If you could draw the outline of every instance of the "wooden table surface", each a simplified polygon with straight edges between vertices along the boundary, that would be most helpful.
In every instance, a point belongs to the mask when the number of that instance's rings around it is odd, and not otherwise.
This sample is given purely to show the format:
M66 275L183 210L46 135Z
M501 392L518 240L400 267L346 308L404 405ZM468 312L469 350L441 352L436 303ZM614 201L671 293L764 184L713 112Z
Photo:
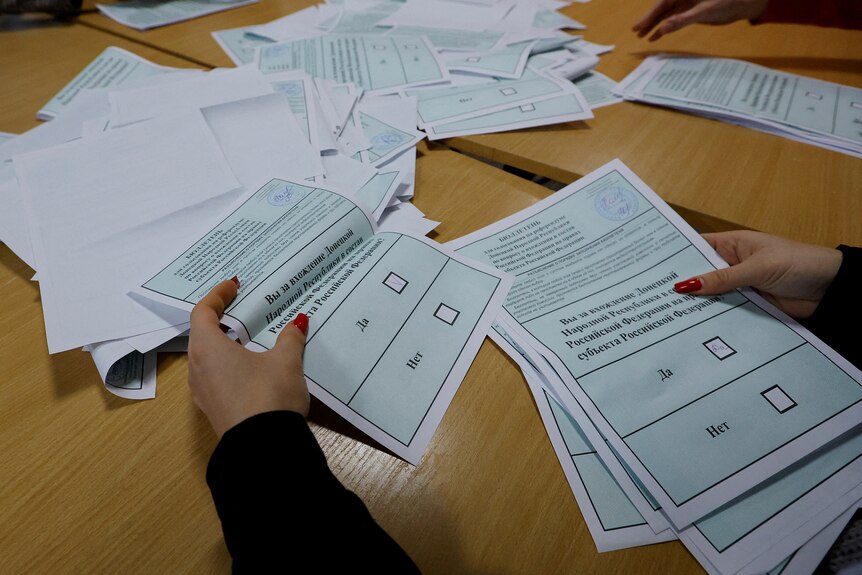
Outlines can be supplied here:
M203 475L216 438L187 392L185 355L161 355L157 399L131 403L106 393L89 355L74 351L48 357L37 285L29 280L33 272L0 244L0 283L6 296L5 330L0 337L0 454L0 573L73 573L228 572L230 563ZM337 476L366 502L374 516L427 573L696 573L702 570L683 547L676 542L598 555L518 369L496 346L486 340L419 466L414 467L380 450L319 403L313 404L311 424ZM831 243L841 230L858 231L859 196L834 187L824 194L822 181L860 185L862 161L768 136L658 109L626 104L597 111L596 120L554 128L458 140L455 144L561 180L581 174L618 155L659 192L704 226L722 227L731 203L741 223L765 221L763 228L780 232L783 219L769 214L783 191L803 203L779 202L791 237ZM117 45L163 65L231 65L210 36L210 31L264 23L308 3L265 0L258 4L144 33L133 32L95 13L72 25L0 24L0 131L19 132L36 124L34 112L106 46ZM414 202L429 218L441 221L434 238L445 242L499 219L546 196L549 190L442 147L421 145ZM595 28L584 36L598 42L621 42L599 28L600 7L612 0L571 7L567 12ZM545 153L532 153L529 144L506 151L487 138L508 138L517 143L533 137L533 146L549 144ZM620 79L640 56L633 54L613 69L608 55L606 73ZM758 153L746 143L745 169L721 161L737 157L738 145L756 139ZM845 59L841 71L813 59L807 72L812 75L822 66L835 75L859 65ZM802 183L772 172L774 165L794 166ZM739 191L753 188L752 179L764 187L753 201ZM812 181L829 201L806 194ZM687 156L687 163L667 156L669 148ZM726 195L722 201L707 202L709 191ZM702 155L693 144L709 142ZM667 142L650 142L659 132ZM787 191L772 182L779 177Z

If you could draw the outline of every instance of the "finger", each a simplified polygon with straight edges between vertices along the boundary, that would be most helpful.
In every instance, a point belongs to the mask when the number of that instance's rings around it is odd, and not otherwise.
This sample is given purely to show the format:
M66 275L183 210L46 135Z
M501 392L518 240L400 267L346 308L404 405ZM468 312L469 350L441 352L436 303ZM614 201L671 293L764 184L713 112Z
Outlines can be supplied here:
M638 32L638 36L642 37L645 35L673 9L673 0L660 0L633 26L633 31Z
M737 251L737 247L739 238L739 231L728 231L730 232L707 233L701 235L713 249L730 265L735 265L739 263L741 259Z
M220 328L219 321L225 309L237 295L238 285L234 280L225 280L214 287L204 298L200 300L191 313L191 331L199 333L217 330L219 336L223 333Z
M697 295L712 295L725 293L739 288L757 285L760 281L762 273L762 267L748 260L737 265L717 270L680 282L674 286L677 293L691 293Z
M711 12L714 12L714 6L707 2L696 5L690 9L665 19L650 39L650 41L655 41L665 35L669 34L694 23L704 23L712 21Z

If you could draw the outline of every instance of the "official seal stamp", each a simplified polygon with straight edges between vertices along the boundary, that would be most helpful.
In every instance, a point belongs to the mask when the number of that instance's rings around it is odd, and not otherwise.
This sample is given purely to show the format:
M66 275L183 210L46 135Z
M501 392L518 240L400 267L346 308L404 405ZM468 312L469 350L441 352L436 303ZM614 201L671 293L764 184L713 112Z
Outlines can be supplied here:
M388 132L380 134L376 135L371 138L371 143L375 146L393 147L399 145L404 139L398 134Z
M268 193L267 198L268 203L273 206L279 207L287 205L297 200L297 192L291 185L284 185L286 186L281 186L274 189Z
M617 186L613 186L598 193L595 198L595 208L599 215L611 221L622 221L628 219L633 216L638 212L639 202L637 196L632 192L625 188Z

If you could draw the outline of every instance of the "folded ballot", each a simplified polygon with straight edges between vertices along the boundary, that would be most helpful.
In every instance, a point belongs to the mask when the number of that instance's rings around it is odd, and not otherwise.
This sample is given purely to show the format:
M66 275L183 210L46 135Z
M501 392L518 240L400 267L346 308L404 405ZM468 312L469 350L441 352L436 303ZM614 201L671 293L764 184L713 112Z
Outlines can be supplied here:
M304 355L305 374L311 393L386 447L416 465L479 348L511 284L511 277L489 266L475 262L415 234L379 231L372 215L350 198L316 185L276 178L261 184L226 213L213 227L179 251L135 291L143 296L188 312L219 282L235 276L241 279L239 293L222 318L248 348L260 351L272 348L280 334L300 312L308 315L310 325Z

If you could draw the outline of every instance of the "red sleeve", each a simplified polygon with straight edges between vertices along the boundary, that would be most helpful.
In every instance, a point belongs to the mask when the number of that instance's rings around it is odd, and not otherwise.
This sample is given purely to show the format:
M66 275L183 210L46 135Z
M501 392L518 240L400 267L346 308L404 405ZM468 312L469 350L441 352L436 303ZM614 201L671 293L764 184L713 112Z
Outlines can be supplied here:
M793 23L850 29L862 29L862 1L858 0L770 0L761 16L751 23L755 24L772 23Z

